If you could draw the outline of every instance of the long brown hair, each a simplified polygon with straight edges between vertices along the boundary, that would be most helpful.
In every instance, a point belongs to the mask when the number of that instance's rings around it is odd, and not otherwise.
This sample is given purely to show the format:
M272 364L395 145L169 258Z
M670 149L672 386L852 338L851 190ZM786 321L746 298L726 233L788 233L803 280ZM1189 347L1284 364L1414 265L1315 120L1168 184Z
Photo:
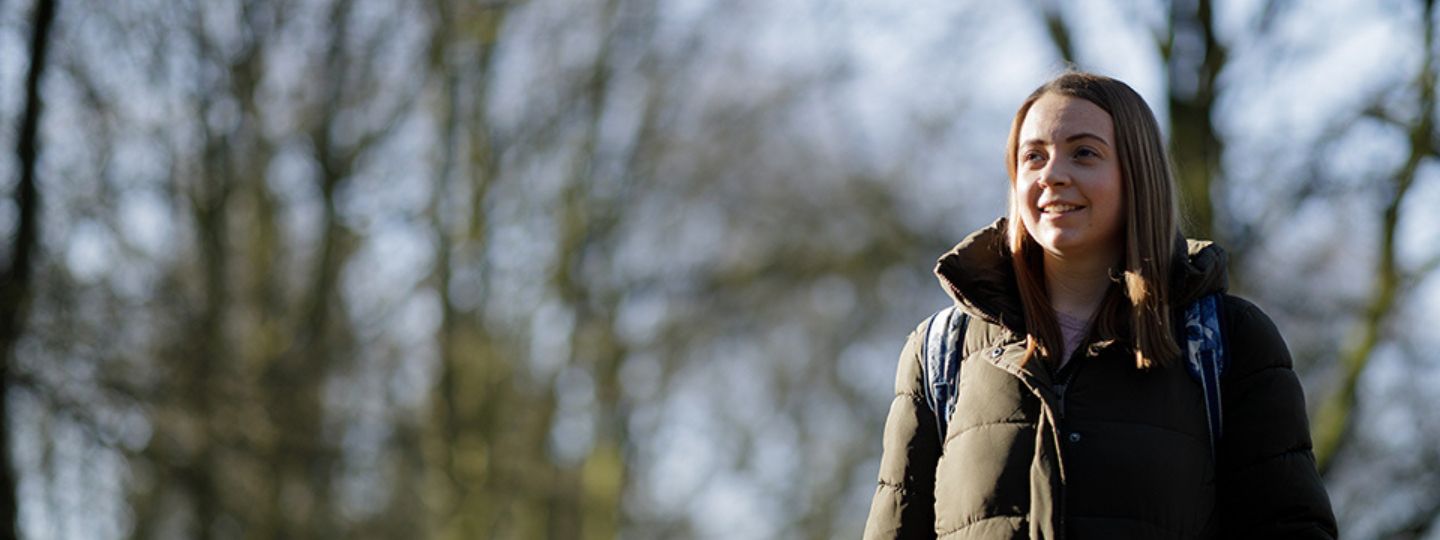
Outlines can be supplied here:
M1049 363L1058 363L1063 341L1044 281L1042 248L1033 240L1020 217L1021 203L1014 195L1020 128L1029 110L1038 99L1050 93L1087 100L1110 114L1113 122L1122 183L1125 222L1123 272L1102 303L1094 320L1101 338L1125 341L1133 346L1137 369L1147 369L1155 365L1168 365L1181 355L1172 330L1169 307L1171 262L1177 235L1177 206L1170 163L1155 116L1141 96L1126 84L1113 78L1071 70L1042 85L1025 100L1014 117L1008 143L1006 161L1012 187L1007 234L1028 332L1026 362L1038 354Z

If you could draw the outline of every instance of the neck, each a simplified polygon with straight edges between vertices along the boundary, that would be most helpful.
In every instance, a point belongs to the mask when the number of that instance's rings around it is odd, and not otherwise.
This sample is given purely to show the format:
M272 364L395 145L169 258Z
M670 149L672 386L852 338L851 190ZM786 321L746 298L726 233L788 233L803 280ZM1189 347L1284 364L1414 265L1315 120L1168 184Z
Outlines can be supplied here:
M1044 256L1044 274L1051 306L1054 310L1079 319L1088 319L1100 306L1111 283L1111 272L1119 260L1118 253L1098 253L1087 256L1063 256L1046 252Z

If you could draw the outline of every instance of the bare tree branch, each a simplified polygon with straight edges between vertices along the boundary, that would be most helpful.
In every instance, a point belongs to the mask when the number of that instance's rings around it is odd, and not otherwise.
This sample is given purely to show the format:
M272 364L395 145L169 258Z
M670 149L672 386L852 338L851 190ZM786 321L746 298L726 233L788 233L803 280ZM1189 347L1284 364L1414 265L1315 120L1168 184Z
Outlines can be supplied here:
M1063 12L1063 3L1052 0L1037 0L1039 10L1043 15L1046 30L1062 61L1069 65L1078 65L1075 47L1070 31L1069 25L1065 22Z

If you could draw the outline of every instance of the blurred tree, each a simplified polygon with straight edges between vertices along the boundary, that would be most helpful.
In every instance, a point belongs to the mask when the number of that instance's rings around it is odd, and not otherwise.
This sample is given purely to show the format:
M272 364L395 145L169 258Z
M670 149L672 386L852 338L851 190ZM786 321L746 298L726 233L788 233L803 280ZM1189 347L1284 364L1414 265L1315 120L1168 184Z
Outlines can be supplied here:
M559 108L535 110L522 130L500 131L490 113L497 50L512 6L506 3L476 5L435 2L431 7L438 24L430 49L440 122L438 178L428 210L437 241L431 279L442 302L438 336L440 363L426 454L438 479L433 488L438 535L449 537L612 537L625 527L621 504L627 485L629 413L624 401L620 371L626 353L614 326L615 311L624 291L623 278L609 272L616 228L625 218L653 146L656 95L640 92L640 123L635 133L602 133L606 113L611 114L615 64L632 64L646 55L655 7L652 3L615 0L582 11L546 30L594 37L598 44L582 63L553 65L554 72L543 74L562 97ZM555 231L553 262L541 285L564 312L549 314L569 322L560 325L538 320L525 330L482 309L494 300L490 262L506 255L492 250L491 234L496 186L509 172L499 160L512 147L532 156L557 156L565 163L550 218ZM590 434L578 459L556 454L556 439L581 439L560 416L578 414L563 404L593 398L583 407ZM543 359L514 345L525 340L563 340L566 358ZM661 75L644 70L633 75L645 89L660 86L645 78ZM592 392L573 386L577 374L594 386ZM615 154L615 148L629 148L629 157Z
M428 467L438 479L431 490L434 531L442 538L502 537L509 526L506 517L517 503L531 496L520 489L508 466L522 460L535 459L531 453L515 454L503 440L517 435L516 429L541 430L543 426L510 425L504 417L523 417L528 400L513 390L515 366L507 366L517 355L493 334L479 307L485 305L489 287L485 260L491 256L488 203L499 172L497 143L489 117L489 96L494 83L494 58L510 7L509 3L473 4L436 0L430 6L434 24L429 51L435 98L434 114L440 121L439 158L428 211L436 239L431 279L442 304L437 339L440 366L432 401ZM468 306L456 305L466 286L474 288L479 301ZM457 286L455 275L479 273ZM518 410L505 412L506 403Z
M158 192L169 198L159 205L178 209L164 226L179 231L167 251L151 258L159 279L136 308L147 315L119 322L122 332L151 337L146 341L121 340L95 362L109 375L103 386L145 410L149 437L125 462L138 479L129 483L135 537L228 537L238 530L261 537L342 537L355 531L334 488L349 456L341 446L351 430L342 379L360 348L342 281L358 239L343 214L343 197L381 145L396 134L397 121L411 111L416 86L382 68L378 52L400 46L394 35L368 18L389 9L401 24L409 14L403 6L342 0L322 5L258 0L233 3L189 3L158 15L142 4L115 4L77 21L100 31L132 25L144 28L134 49L93 53L77 41L68 73L91 117L116 120L77 127L91 132L97 149L128 149L168 160L159 178L125 176L126 157L100 151L103 177L121 189L103 188L95 201L67 192L81 212L118 205ZM124 311L125 297L101 296L82 304L50 306L53 316L73 319L80 310ZM144 233L122 219L107 223L112 239ZM153 78L123 79L124 67L148 64ZM290 214L312 212L314 229L296 231ZM115 412L110 403L88 403L99 419ZM106 63L111 54L130 54L135 63ZM292 71L297 61L316 77L299 77ZM136 271L131 262L110 270L117 275ZM153 132L125 123L158 122Z
M1220 240L1235 257L1242 257L1240 246L1232 245L1217 224L1218 210L1214 198L1224 187L1220 162L1223 149L1222 140L1215 128L1216 100L1220 93L1217 82L1226 62L1226 51L1216 36L1214 9L1210 0L1172 0L1169 4L1169 29L1160 36L1161 57L1165 62L1167 75L1170 146L1188 234L1200 238Z
M965 110L968 99L985 95L974 74L947 64L977 42L1011 10L971 7L946 11L962 24L936 33L933 59L876 35L884 9L835 3L425 0L253 0L168 2L138 0L65 9L57 20L55 73L43 97L55 131L46 138L46 213L32 245L46 254L32 277L30 320L11 335L16 408L7 412L30 528L52 536L386 538L570 538L732 536L830 538L861 527L899 337L943 301L927 272L937 253L993 215L1005 192L996 169L974 163L975 141L999 141L1009 110ZM1216 125L1229 61L1210 0L1175 1L1155 33L1185 195L1202 235L1220 235L1238 250L1281 233L1232 214ZM1059 2L1036 1L1058 55L1073 62L1091 37ZM1393 298L1356 322L1383 339L1384 317L1433 265L1406 270L1394 263ZM1396 106L1373 112L1418 135L1422 113ZM890 31L911 40L939 16L928 12ZM1412 197L1413 180L1395 180L1384 194ZM1396 224L1381 239L1393 260ZM1048 64L1011 54L1006 66ZM1420 175L1414 157L1394 178ZM75 478L114 478L114 489Z
M25 83L23 110L16 153L20 174L12 196L17 214L13 241L5 267L0 272L0 458L0 533L0 537L13 538L19 533L16 498L18 485L15 479L15 468L11 453L10 435L13 431L9 394L14 383L12 374L16 344L25 329L29 308L34 262L39 250L38 216L40 209L37 169L40 156L40 120L44 99L41 94L40 82L45 71L50 30L55 16L56 7L54 0L37 0L33 8L29 61Z
M634 529L686 535L687 508L656 511L627 501L648 496L634 481L660 474L636 455L666 446L637 438L637 409L655 418L660 405L637 401L637 391L667 401L674 372L706 370L696 362L714 348L800 314L785 304L809 306L815 282L868 290L908 237L899 204L874 178L853 174L838 191L802 206L812 216L834 201L875 228L859 239L848 224L832 221L786 230L795 200L804 202L815 161L833 159L797 144L782 152L756 147L774 129L805 135L780 121L799 101L782 83L751 98L741 80L707 81L716 63L688 66L696 39L672 28L666 46L652 42L660 16L655 2L614 0L562 18L531 2L515 30L509 3L434 2L424 12L363 0L310 3L257 0L243 2L109 5L73 22L78 39L65 57L69 106L100 122L79 124L73 144L88 151L82 173L107 179L96 197L67 185L64 210L94 216L121 254L75 295L62 294L80 278L62 263L46 287L44 343L113 342L108 352L41 347L81 371L99 369L100 380L76 380L63 368L32 362L36 384L87 387L102 395L52 400L50 413L83 412L74 420L97 428L91 444L120 452L133 537L398 537L417 532L445 537L611 537ZM833 360L851 340L841 328L859 331L887 317L876 311L861 326L829 315L815 328L790 325L767 333L765 354L740 356L724 364L784 382L775 410L797 428L803 452L843 456L815 463L803 482L775 490L793 530L824 537L840 516L830 503L867 458L872 433L812 428L846 414L876 416ZM405 159L408 121L435 127L435 171L418 218L433 239L422 285L379 280L355 255L393 232L397 204L362 207L365 176L386 176L385 162ZM418 412L385 399L379 424L362 416L348 386L366 378L400 378L427 359L403 334L377 335L366 327L410 324L385 301L414 306L431 291L439 302L434 391ZM642 220L659 210L673 224L687 224L688 205L718 210L744 232L721 245L677 254L662 244L639 248L636 238L670 232ZM159 196L162 227L173 231L154 253L136 245L129 200ZM625 310L657 300L678 315L647 338L625 333ZM499 52L547 54L510 67L504 76L542 81L518 94L500 94ZM106 416L138 410L147 433L115 443ZM529 262L495 238L533 228L542 252ZM660 375L636 391L630 366L641 353L659 359ZM794 350L776 339L795 330L829 335L812 350ZM424 62L408 64L384 57L418 33ZM155 276L136 292L122 292L126 272ZM757 175L746 195L730 186L744 167ZM157 171L127 161L125 151L158 157ZM723 446L732 434L722 422L702 444ZM499 306L533 286L535 305ZM716 87L734 96L714 107L701 100ZM825 374L819 383L795 379L797 368ZM709 36L717 60L734 43ZM434 101L428 109L413 99L423 84ZM721 411L728 406L716 387L704 393ZM91 322L84 313L111 314L115 323ZM734 301L780 303L757 311ZM380 501L364 503L366 489L381 491ZM54 502L53 516L74 516ZM372 353L388 360L361 364Z
M1375 241L1378 247L1369 295L1338 357L1339 379L1332 394L1323 397L1313 421L1316 458L1322 471L1328 470L1335 457L1353 436L1353 418L1357 405L1357 389L1361 375L1385 338L1385 329L1401 299L1440 265L1440 253L1413 270L1402 267L1398 253L1401 212L1420 175L1421 164L1440 156L1440 140L1437 136L1435 122L1436 80L1440 58L1436 51L1434 0L1423 0L1422 36L1423 52L1412 83L1415 89L1414 113L1400 117L1377 104L1362 113L1403 130L1408 141L1404 160L1400 167L1378 184L1383 198L1380 210L1380 224Z

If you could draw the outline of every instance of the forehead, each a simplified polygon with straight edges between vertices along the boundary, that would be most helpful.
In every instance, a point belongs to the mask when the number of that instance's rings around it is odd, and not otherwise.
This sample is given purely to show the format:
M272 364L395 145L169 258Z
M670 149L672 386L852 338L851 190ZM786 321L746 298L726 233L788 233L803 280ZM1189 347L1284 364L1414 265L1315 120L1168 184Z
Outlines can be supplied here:
M1111 115L1089 100L1051 93L1043 96L1033 103L1026 115L1020 129L1019 138L1022 143L1037 139L1046 142L1062 141L1072 135L1080 133L1088 133L1099 136L1109 143L1113 141L1113 123Z

